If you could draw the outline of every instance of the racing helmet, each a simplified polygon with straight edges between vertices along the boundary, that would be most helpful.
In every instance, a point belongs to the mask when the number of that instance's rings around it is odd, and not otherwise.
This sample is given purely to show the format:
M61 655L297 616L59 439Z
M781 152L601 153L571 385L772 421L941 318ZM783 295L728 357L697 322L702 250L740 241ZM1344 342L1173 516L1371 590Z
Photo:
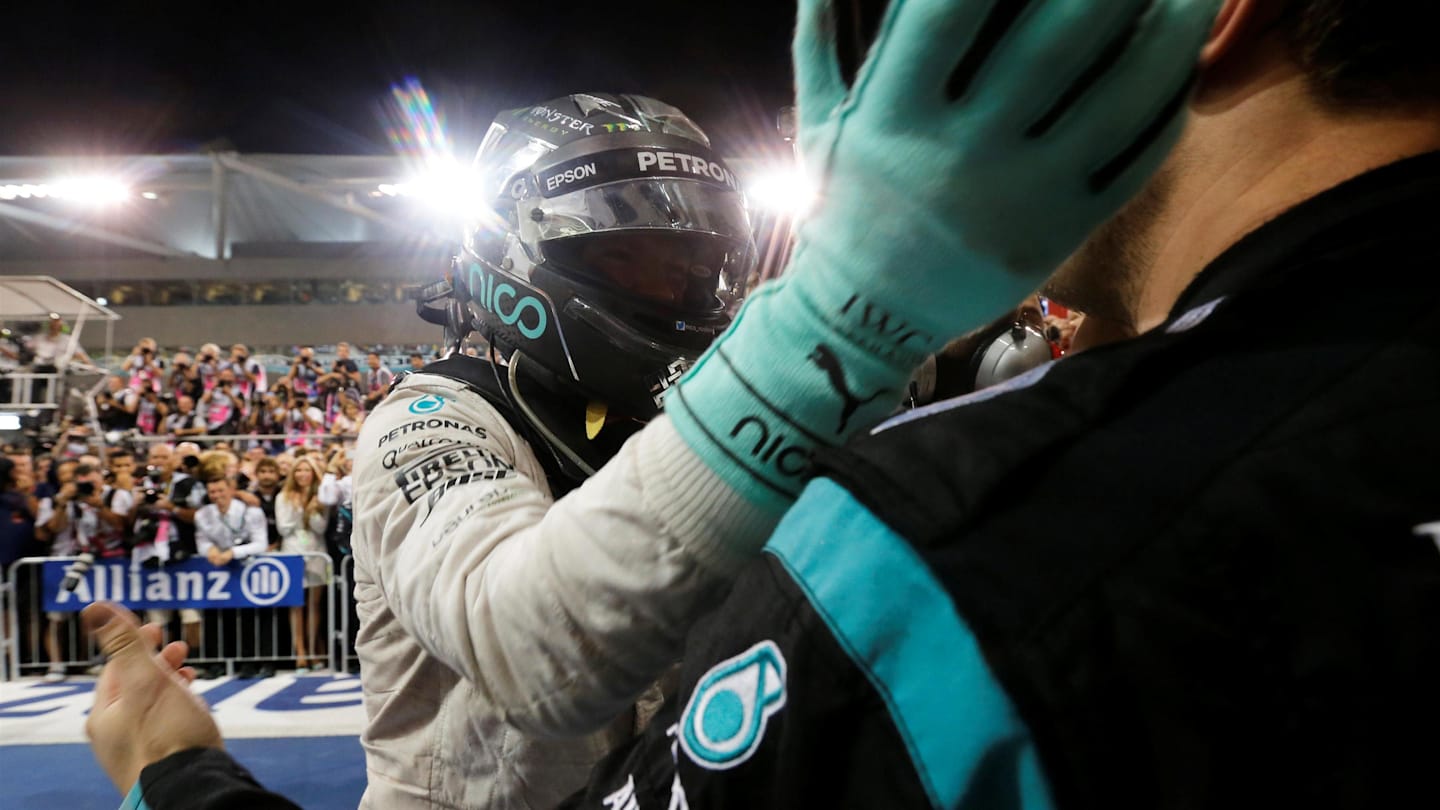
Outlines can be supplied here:
M677 108L639 95L575 94L498 114L477 152L474 170L491 210L467 228L463 248L451 268L450 286L468 311L469 325L509 358L518 352L531 374L644 421L660 412L666 392L730 323L736 304L732 291L754 268L756 257L746 205L736 176L710 149L708 137Z
M1052 360L1051 345L1039 331L1025 324L1015 323L1006 328L980 348L973 361L975 374L974 390L980 390L1019 376Z

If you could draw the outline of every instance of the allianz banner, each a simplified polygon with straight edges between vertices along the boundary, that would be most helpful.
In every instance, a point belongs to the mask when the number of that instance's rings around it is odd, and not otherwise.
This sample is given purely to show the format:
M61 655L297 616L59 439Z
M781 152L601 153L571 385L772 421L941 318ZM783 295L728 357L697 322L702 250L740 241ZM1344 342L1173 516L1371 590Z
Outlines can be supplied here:
M50 561L42 565L44 611L78 611L94 601L113 601L134 609L169 608L236 608L304 605L304 558L300 555L264 555L218 567L199 557L153 569L133 567L128 561L97 562L72 592L60 588L70 561Z

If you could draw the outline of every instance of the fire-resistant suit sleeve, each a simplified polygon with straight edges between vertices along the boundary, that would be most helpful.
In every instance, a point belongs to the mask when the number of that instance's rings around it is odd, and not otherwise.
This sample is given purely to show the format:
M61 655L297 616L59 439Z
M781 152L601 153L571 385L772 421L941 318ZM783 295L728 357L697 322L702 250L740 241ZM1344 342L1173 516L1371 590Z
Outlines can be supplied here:
M354 471L354 550L357 568L357 598L367 598L360 588L378 588L403 629L427 651L468 680L505 720L526 733L570 735L595 730L617 717L666 666L678 659L687 627L721 597L734 572L761 547L773 523L738 496L696 458L662 416L633 438L610 463L570 495L554 503L532 450L488 403L456 381L423 373L410 376L368 417L358 441Z

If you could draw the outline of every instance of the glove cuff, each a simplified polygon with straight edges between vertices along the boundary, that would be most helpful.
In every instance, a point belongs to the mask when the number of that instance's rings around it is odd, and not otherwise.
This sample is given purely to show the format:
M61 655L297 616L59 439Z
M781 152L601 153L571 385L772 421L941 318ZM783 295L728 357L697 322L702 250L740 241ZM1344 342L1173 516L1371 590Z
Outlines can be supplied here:
M934 340L839 285L825 283L822 273L806 271L798 255L789 276L760 288L747 302L733 325L668 396L665 409L680 436L722 480L773 516L782 513L800 492L809 476L810 460L818 448L836 445L894 412L911 372L931 350Z

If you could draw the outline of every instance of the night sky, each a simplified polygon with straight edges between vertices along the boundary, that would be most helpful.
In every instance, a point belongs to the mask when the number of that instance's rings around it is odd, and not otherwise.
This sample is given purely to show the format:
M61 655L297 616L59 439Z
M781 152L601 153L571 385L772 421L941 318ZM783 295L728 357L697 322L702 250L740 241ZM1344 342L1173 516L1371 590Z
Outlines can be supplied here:
M791 102L788 44L794 16L794 2L577 2L420 0L385 4L356 3L328 10L307 2L161 3L21 0L6 7L6 40L0 50L0 155L189 153L218 147L250 152L329 154L387 154L394 151L385 134L389 88L409 77L418 78L443 116L458 152L468 159L494 112L574 91L634 91L676 104L701 125L724 154L742 154L773 148L775 110Z

